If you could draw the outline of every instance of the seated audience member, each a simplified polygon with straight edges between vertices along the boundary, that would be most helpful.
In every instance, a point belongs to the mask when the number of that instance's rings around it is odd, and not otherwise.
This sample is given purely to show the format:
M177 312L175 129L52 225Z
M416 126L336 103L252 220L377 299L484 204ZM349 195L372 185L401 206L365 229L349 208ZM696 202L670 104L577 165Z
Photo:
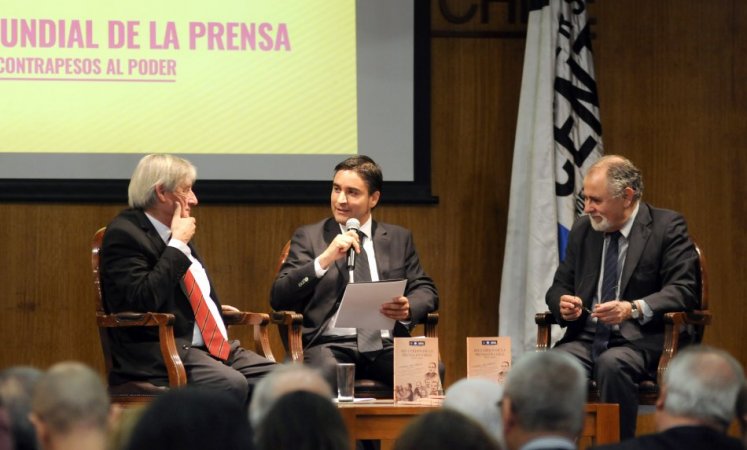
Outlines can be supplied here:
M266 414L280 397L288 393L296 391L306 391L315 393L326 398L332 398L333 394L331 388L318 370L299 364L287 364L278 366L257 384L249 408L249 420L254 430L256 430Z
M226 393L196 386L168 391L156 398L143 412L133 429L127 447L130 450L156 449L161 450L205 450L210 449L233 450L253 450L253 437L247 418L245 407L242 402Z
M188 383L228 392L247 403L253 385L275 365L268 360L241 347L237 340L229 341L221 313L221 305L203 263L191 243L198 227L190 212L199 203L192 189L196 178L196 169L190 162L177 156L152 154L141 158L130 180L128 191L130 209L123 210L107 227L101 250L101 286L104 306L107 312L146 311L168 312L175 315L174 332L178 353L185 367ZM110 375L110 384L115 385L134 380L144 380L159 386L168 386L168 374L161 355L158 327L145 329L126 327L110 330L113 365Z
M28 417L31 410L31 400L34 386L43 372L36 368L24 366L15 366L0 371L0 400L4 404L10 423L10 430L16 450L33 450L38 449L35 430Z
M312 392L304 391L296 391L284 395L278 399L267 413L256 431L256 442L258 450L348 450L350 446L350 439L344 422L337 408L328 396L321 396Z
M504 388L503 398L500 403L503 420L503 431L508 450L576 449L575 442L582 430L584 418L584 408L587 392L587 383L585 373L580 363L571 356L562 352L540 352L526 354L521 357L508 374Z
M443 407L458 411L482 425L485 429L500 445L504 446L500 409L497 405L503 394L503 387L494 381L483 378L465 378L453 384L446 392Z
M40 448L47 450L102 450L106 449L110 403L107 389L99 374L87 366L77 362L63 362L54 365L40 377L34 388L31 406L30 419L35 428Z
M696 346L684 349L671 361L664 375L661 391L656 403L655 421L657 433L643 436L616 444L598 447L607 450L647 449L658 450L716 449L723 450L740 450L744 448L741 441L726 434L729 426L735 415L737 398L745 382L743 369L735 359L724 351L705 346Z
M500 446L486 431L481 425L460 412L448 408L429 412L414 419L405 429L395 442L394 450L419 450L423 449L434 450L500 450Z

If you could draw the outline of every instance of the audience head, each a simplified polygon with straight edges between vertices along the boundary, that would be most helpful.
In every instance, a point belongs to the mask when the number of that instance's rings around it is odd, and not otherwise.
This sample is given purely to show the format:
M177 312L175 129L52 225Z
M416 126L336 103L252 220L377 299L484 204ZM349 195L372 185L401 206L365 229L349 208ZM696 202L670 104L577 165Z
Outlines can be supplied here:
M725 351L707 346L692 346L680 351L670 363L664 375L662 391L657 402L657 426L660 431L667 428L672 418L687 419L725 431L735 416L737 399L745 381L743 370L738 362Z
M505 438L510 449L520 448L523 443L536 437L547 435L561 436L573 440L580 434L583 426L585 404L587 392L587 383L585 373L579 362L566 353L558 351L547 351L526 354L521 357L508 374L501 403Z
M278 399L285 394L295 391L309 391L326 398L332 398L333 394L331 388L318 370L299 364L285 364L278 366L256 384L254 389L249 409L249 417L252 427L256 430L264 417Z
M189 161L171 154L151 154L143 157L139 162L134 171L130 181L128 191L129 205L134 208L146 210L155 205L157 198L157 187L162 186L165 192L175 192L180 185L184 183L193 184L196 178L196 169Z
M284 395L278 399L267 413L256 430L256 442L258 450L348 450L350 446L350 439L344 422L337 408L329 396L321 396L315 393L306 391L296 391Z
M252 434L246 416L246 411L242 402L223 392L188 386L184 388L173 389L160 395L145 409L133 429L127 447L132 450L150 448L162 450L201 450L215 448L227 450L245 450L253 448Z
M501 412L497 405L503 395L503 387L494 381L482 378L465 378L452 385L446 392L443 404L444 408L453 409L476 421L499 443L503 443Z
M43 372L36 368L24 366L17 366L5 369L0 372L0 402L4 404L4 408L7 414L10 425L10 431L16 450L32 450L37 448L36 432L33 425L29 419L29 414L31 410L31 402L34 386Z
M76 362L63 362L54 365L40 377L34 388L31 407L31 420L35 427L40 445L45 448L59 446L61 442L79 442L83 440L81 436L105 443L109 415L110 403L106 386L98 373L84 364Z
M497 450L501 447L485 430L481 425L460 412L448 408L444 408L421 415L412 421L398 438L395 443L394 450L418 450L422 449L435 450L450 450L454 449L469 450Z

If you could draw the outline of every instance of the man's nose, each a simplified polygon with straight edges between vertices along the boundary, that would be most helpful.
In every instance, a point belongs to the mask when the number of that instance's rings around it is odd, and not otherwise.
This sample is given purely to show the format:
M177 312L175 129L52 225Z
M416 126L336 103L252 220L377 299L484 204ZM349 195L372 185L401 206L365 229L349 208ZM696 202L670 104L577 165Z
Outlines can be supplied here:
M337 199L338 203L339 203L343 204L347 202L346 200L346 196L344 192L340 192Z

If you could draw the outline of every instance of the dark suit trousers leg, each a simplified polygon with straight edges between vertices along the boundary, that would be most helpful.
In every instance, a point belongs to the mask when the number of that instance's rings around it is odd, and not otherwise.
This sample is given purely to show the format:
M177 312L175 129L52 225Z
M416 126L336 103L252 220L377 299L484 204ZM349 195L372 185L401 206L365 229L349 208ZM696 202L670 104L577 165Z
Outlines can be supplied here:
M635 437L638 407L637 383L646 373L645 359L642 353L632 348L625 346L612 347L600 355L596 362L595 375L600 394L600 401L608 403L618 403L620 407L620 438L623 440Z
M391 339L383 339L383 350L365 354L358 352L355 336L346 338L333 338L329 341L312 346L304 350L304 356L305 362L320 370L323 375L335 392L337 388L336 363L356 363L356 379L373 379L391 386L393 381L393 344Z
M589 377L595 380L600 394L600 401L607 403L616 403L620 405L620 430L621 440L634 437L636 428L638 404L637 387L636 382L646 374L645 360L641 352L626 346L613 346L599 356L595 364L591 359L591 347L593 336L582 334L578 340L568 342L558 345L555 349L567 352L576 357L585 369ZM619 343L620 337L612 341L611 345Z
M245 404L250 400L252 388L260 378L272 370L276 364L257 354L242 348L238 340L232 340L228 359L225 363L215 358L204 349L198 348L190 348L183 359L189 384L193 384L212 389L225 391Z

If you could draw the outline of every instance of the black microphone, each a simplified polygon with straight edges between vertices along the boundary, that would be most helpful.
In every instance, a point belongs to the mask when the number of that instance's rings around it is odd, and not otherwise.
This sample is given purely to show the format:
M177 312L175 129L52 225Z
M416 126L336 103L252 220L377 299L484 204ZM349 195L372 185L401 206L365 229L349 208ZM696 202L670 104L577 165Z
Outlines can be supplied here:
M347 266L350 271L354 270L355 266L355 258L356 254L355 249L352 245L348 251L347 262ZM354 230L358 232L360 227L360 223L358 219L354 218L349 218L346 223L346 231Z

